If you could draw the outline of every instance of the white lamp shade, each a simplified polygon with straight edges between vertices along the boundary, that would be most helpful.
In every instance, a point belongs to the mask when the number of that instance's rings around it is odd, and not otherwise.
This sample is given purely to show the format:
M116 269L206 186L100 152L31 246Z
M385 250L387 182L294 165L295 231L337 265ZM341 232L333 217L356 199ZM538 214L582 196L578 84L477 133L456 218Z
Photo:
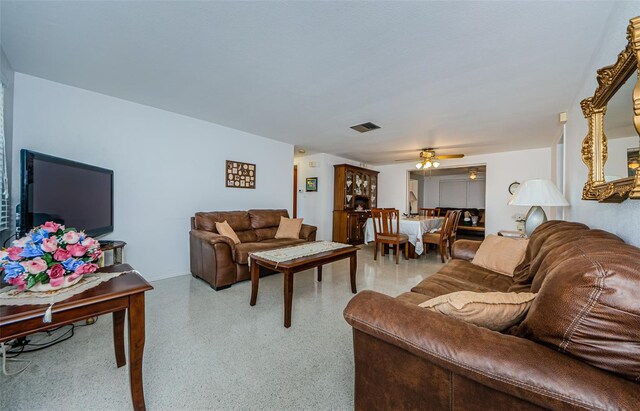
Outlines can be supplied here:
M521 184L517 192L511 199L508 204L510 205L527 206L568 206L569 204L562 194L552 181L547 179L531 179L533 180L528 180Z

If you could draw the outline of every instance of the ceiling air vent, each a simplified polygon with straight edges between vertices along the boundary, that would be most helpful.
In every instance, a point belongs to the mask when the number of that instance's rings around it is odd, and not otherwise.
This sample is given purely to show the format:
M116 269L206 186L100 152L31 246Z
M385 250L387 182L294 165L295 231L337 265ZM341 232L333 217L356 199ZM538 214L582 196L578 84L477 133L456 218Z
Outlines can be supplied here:
M368 123L364 123L349 127L361 133L364 133L370 131L375 130L380 128L381 127L371 122L366 122Z

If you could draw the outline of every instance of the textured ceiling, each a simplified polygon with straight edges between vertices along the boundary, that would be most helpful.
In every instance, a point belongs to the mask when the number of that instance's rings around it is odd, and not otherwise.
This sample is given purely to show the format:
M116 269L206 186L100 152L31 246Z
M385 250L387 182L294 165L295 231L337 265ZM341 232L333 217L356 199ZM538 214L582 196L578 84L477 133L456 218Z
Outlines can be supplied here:
M1 1L1 42L14 70L182 114L301 146L311 152L325 152L373 164L413 158L420 147L443 148L438 153L463 152L467 155L548 146L560 136L557 114L570 108L583 81L594 74L586 72L615 2L100 2L58 2ZM383 128L362 135L348 127L369 120ZM622 49L625 27L619 27Z

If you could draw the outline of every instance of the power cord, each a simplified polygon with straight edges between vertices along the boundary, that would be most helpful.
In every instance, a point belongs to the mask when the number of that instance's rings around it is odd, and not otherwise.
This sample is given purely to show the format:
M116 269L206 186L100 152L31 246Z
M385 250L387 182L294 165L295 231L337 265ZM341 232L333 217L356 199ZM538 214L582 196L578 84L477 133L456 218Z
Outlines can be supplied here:
M75 327L84 327L97 323L97 316L95 320L92 324L71 324L55 328L44 332L49 337L59 330L67 328L64 332L52 340L42 343L32 343L24 337L19 339L13 340L8 349L5 343L0 343L0 354L2 358L2 370L5 375L9 376L16 375L24 371L30 365L31 360L16 359L23 353L29 353L39 351L50 347L65 341L74 336ZM27 363L20 370L12 372L7 372L6 365L6 361Z

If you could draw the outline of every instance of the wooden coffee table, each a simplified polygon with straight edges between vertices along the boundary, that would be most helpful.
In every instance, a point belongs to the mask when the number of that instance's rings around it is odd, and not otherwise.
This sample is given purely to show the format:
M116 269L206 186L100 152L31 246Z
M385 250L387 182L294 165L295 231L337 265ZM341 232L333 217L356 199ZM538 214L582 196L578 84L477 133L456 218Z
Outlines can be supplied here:
M252 287L250 305L253 306L256 304L259 282L260 266L275 271L284 273L284 326L288 329L291 325L291 320L293 289L293 277L295 273L317 267L317 277L318 281L322 281L322 266L343 259L350 258L350 274L351 290L355 295L356 291L357 252L360 248L353 246L320 253L283 262L276 263L250 254L251 277Z
M129 375L133 409L137 411L145 409L142 379L142 363L145 338L145 312L144 293L154 288L135 272L130 272L119 276L53 305L51 323L44 323L42 319L48 305L0 306L0 342L4 342L17 338L108 313L113 314L113 333L116 364L119 368L126 364L124 337L125 314L128 314L129 360ZM100 268L98 272L120 272L134 270L127 263Z

